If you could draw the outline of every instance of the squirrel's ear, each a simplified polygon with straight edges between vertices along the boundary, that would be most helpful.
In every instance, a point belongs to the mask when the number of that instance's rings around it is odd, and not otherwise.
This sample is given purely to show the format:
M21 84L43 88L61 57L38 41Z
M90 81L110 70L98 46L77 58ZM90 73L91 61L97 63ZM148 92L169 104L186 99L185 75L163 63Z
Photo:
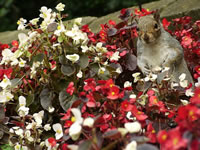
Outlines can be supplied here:
M158 23L160 19L160 10L158 8L153 15L154 18Z

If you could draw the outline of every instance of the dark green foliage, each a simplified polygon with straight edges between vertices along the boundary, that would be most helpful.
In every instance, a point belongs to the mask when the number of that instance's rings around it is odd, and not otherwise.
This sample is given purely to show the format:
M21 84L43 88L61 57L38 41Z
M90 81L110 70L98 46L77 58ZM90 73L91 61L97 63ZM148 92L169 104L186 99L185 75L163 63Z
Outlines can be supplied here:
M82 1L78 0L36 0L33 1L28 0L1 0L0 3L0 18L1 22L0 31L11 30L15 30L17 27L16 21L21 17L24 18L28 20L32 19L38 16L39 15L39 11L38 11L42 6L46 6L50 8L55 8L56 5L60 2L64 3L66 5L65 12L69 14L68 20L69 19L84 16L97 16L97 17L105 15L118 10L136 5L149 2L152 1L156 1L154 0L102 0L86 0Z

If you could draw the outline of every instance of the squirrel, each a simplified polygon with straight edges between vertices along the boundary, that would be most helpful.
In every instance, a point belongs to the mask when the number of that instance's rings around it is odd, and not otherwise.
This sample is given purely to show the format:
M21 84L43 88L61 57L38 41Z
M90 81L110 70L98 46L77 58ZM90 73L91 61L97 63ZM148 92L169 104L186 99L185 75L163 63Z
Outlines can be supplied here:
M184 54L183 49L178 40L174 38L164 29L162 24L160 21L160 16L159 11L157 11L153 14L148 15L136 19L138 37L137 44L137 65L144 75L148 75L151 72L153 72L154 68L159 67L163 68L168 67L169 67L169 75L171 75L171 77L172 81L179 82L179 76L183 73L187 74L185 79L194 86L194 85L193 79L188 69L186 62L184 58Z

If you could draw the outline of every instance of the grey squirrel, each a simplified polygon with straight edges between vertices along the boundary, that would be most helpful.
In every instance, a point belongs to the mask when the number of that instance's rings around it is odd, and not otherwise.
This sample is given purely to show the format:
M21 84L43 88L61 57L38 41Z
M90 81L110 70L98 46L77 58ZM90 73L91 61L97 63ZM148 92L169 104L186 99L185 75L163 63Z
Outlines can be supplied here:
M157 11L153 14L141 17L137 19L136 18L137 28L138 37L137 46L137 62L138 66L144 75L148 75L151 72L153 72L154 68L158 67L165 68L163 67L168 67L170 68L169 73L172 77L172 81L179 82L179 76L183 73L187 74L186 75L186 80L188 80L188 83L192 83L194 85L193 79L188 69L186 62L185 62L183 49L178 40L177 40L170 35L163 27L161 22L160 21L160 16L159 11Z

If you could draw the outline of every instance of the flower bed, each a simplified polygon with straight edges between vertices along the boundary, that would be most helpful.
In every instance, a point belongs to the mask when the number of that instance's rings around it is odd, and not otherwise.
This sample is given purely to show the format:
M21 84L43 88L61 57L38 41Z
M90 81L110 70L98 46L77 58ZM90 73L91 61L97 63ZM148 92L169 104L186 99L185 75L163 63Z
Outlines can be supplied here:
M200 48L200 21L192 22L190 17L185 17L174 19L171 23L164 19L162 21L164 28L178 39L184 48L185 58L194 77L199 80L195 84L195 90L193 91L190 84L185 80L185 74L181 74L179 83L173 83L166 74L168 68L158 68L158 74L151 73L146 77L142 76L136 65L136 46L135 42L137 37L136 26L134 22L135 17L139 17L153 13L144 9L141 11L135 10L133 14L130 10L126 9L121 10L121 22L117 24L111 20L107 24L101 25L101 31L96 34L92 33L87 24L81 27L81 18L75 19L74 24L63 24L62 20L66 15L61 14L65 6L61 3L56 6L57 13L46 7L40 8L41 16L28 22L21 17L18 22L18 30L29 29L28 35L21 33L19 35L19 41L13 41L11 45L4 44L0 44L1 55L0 70L0 85L1 89L0 96L0 144L3 144L2 149L35 149L81 149L85 150L92 149L96 150L123 149L127 150L142 149L152 149L175 150L184 149L199 150L199 145L200 131L199 127L200 109L199 86L200 66L199 62Z

